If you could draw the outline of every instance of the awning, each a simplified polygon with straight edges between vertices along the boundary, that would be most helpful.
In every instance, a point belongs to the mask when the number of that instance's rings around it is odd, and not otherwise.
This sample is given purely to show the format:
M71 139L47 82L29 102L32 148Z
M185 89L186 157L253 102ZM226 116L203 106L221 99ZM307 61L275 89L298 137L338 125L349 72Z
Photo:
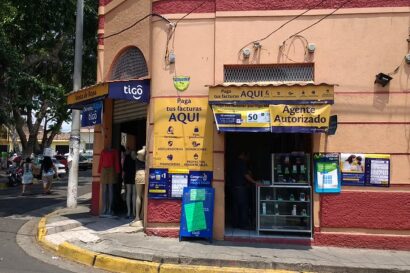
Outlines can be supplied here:
M317 133L326 132L329 125L331 104L334 102L334 85L326 84L301 83L265 84L252 84L246 83L240 84L228 84L209 86L209 103L213 110L215 122L219 132L261 132L284 133Z
M95 85L91 86L75 91L70 92L67 96L67 104L72 108L82 109L86 105L96 101L101 100L106 97L114 99L123 100L133 101L141 103L148 103L150 96L150 79L134 79L136 80L118 81L114 81L99 83Z

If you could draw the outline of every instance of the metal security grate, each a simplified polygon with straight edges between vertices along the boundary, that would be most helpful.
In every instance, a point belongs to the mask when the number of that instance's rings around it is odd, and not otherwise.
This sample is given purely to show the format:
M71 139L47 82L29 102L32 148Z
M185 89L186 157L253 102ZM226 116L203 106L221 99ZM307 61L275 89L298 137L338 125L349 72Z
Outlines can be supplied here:
M224 65L224 82L290 82L295 81L299 82L306 81L314 81L314 68L313 64L309 63L310 64L282 64L260 65Z
M128 49L120 55L114 65L111 73L110 80L123 80L140 78L148 75L148 70L146 62L142 52L137 48L133 47L133 48Z

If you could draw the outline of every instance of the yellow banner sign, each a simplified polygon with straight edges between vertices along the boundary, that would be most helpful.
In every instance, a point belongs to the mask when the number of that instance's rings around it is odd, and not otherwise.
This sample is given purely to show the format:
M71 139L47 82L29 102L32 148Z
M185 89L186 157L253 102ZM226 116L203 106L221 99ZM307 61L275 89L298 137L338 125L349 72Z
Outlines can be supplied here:
M330 113L331 105L269 105L271 121L272 132L305 132L307 133L322 132L329 127Z
M229 102L234 102L237 104L245 104L249 103L258 104L276 104L280 103L287 104L309 104L314 103L329 104L333 104L334 100L334 87L331 85L323 84L319 85L310 84L306 85L298 85L288 86L286 85L272 86L218 86L209 88L209 100L210 104L223 104Z
M78 91L72 93L67 96L67 104L70 105L78 103L85 101L102 96L107 95L108 93L108 83L103 83L97 85L82 89Z
M213 128L212 111L209 106L207 98L177 97L179 98L156 98L154 106L154 140L153 163L153 168L169 168L213 171Z
M270 115L268 106L251 106L245 105L241 106L223 105L213 105L212 107L218 131L225 132L270 132L271 128L270 123Z

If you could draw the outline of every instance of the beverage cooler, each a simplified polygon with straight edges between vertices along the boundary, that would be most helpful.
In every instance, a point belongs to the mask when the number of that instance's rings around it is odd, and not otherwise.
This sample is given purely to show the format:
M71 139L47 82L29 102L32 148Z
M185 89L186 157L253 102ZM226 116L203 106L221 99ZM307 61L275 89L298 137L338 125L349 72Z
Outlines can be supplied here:
M273 235L302 236L311 236L312 232L312 208L311 169L311 158L309 154L298 152L292 153L271 154L271 162L272 178L270 182L265 181L264 185L257 188L257 230L259 236L261 233Z

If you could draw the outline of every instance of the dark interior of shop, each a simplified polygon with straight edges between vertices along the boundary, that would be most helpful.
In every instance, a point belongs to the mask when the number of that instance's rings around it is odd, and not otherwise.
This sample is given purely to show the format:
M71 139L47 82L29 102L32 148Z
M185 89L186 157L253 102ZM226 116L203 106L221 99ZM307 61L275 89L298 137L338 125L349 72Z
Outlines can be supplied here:
M286 134L258 133L226 133L225 138L225 162L226 166L225 181L225 225L226 229L238 228L235 218L244 212L236 210L248 210L248 222L245 227L238 227L247 230L256 230L256 187L252 186L247 188L249 199L246 205L238 206L237 201L234 196L235 181L235 174L238 170L237 165L238 158L241 152L245 152L249 155L248 168L253 178L258 181L265 180L272 181L272 175L271 154L275 153L284 153L301 152L311 154L312 150L312 134L296 134L298 133Z
M127 143L127 147L136 152L146 145L146 119L138 119L140 120L135 120L113 125L113 131L112 146L119 151L121 150L121 135L124 134L130 135L134 137L134 144L130 143ZM126 211L126 205L124 199L122 195L123 183L121 177L117 180L121 183L115 183L114 190L114 201L113 208L114 212L118 215L123 215Z

